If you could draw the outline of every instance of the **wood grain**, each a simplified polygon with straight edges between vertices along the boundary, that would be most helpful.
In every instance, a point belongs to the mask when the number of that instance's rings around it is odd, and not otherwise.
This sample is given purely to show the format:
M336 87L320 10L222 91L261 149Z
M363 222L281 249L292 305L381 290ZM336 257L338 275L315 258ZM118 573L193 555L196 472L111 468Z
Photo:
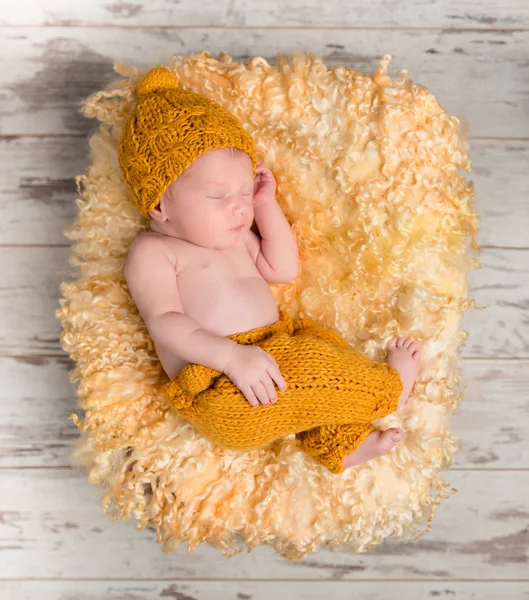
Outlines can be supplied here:
M529 351L529 252L525 250L490 248L483 252L481 259L483 269L471 270L469 279L471 291L470 295L483 310L465 312L462 321L462 329L469 332L469 338L461 352L463 357L500 358L528 358Z
M71 413L83 414L81 410L77 410L75 392L68 378L68 371L75 365L67 358L58 356L0 358L0 381L6 382L0 389L0 404L3 408L3 416L0 422L0 468L24 467L67 467L71 465L70 455L80 432L68 418ZM476 360L463 360L462 379L467 388L465 396L457 411L452 417L452 430L461 440L461 447L452 469L465 468L526 468L529 463L529 438L526 434L526 416L529 412L529 360L504 360L492 361Z
M385 543L367 554L357 555L340 552L320 551L300 562L288 562L276 555L271 547L261 547L228 560L217 551L203 544L195 552L188 554L185 542L171 554L163 555L157 543L155 530L137 531L134 520L114 522L103 513L99 503L100 489L90 486L83 473L70 470L40 469L18 470L0 470L0 486L10 492L3 499L0 578L79 578L83 579L130 578L184 578L194 580L243 580L352 581L377 579L441 581L445 579L473 580L479 578L496 580L526 578L529 544L528 514L526 499L529 492L529 472L496 471L452 472L444 476L458 491L438 507L431 532L410 544L386 539Z
M329 66L345 63L362 72L372 73L384 54L393 54L392 75L405 68L415 82L429 88L448 112L460 118L474 137L529 138L529 62L526 58L529 41L529 31L405 30L358 30L353 32L338 28L265 29L187 28L65 28L43 27L29 28L12 27L0 29L0 87L3 91L0 113L0 130L4 135L86 133L94 126L79 113L78 102L119 76L112 69L113 62L128 63L143 67L169 62L172 56L208 50L216 59L222 50L238 60L261 55L274 65L278 51L288 54L301 51L311 51L326 61Z
M89 164L89 150L87 137L8 137L0 138L0 196L3 200L0 204L0 245L8 244L21 245L68 245L72 242L63 235L63 227L77 217L75 175L84 173Z
M0 247L0 264L9 265L0 288L0 314L10 315L0 323L0 356L55 354L64 355L59 343L60 322L55 319L54 312L59 306L60 286L61 281L70 281L78 277L76 270L68 264L69 247ZM469 338L461 349L461 355L466 358L529 358L529 251L512 249L488 249L481 255L482 269L471 271L469 299L473 299L479 307L487 306L486 310L470 310L463 315L462 330L469 332Z
M263 600L275 594L293 600L326 598L450 598L456 600L529 599L528 554L529 439L526 433L529 395L529 278L528 205L529 127L529 5L526 0L408 0L404 2L340 0L323 4L316 0L243 0L115 1L20 0L3 3L0 13L0 274L0 372L3 384L0 395L0 590L2 600L128 599L174 598L180 600ZM61 231L75 216L75 176L88 166L88 136L98 125L79 113L79 102L117 77L111 66L116 61L146 67L201 50L230 53L236 61L262 55L273 64L277 52L313 51L331 66L344 63L370 74L384 54L393 54L392 72L406 68L414 82L427 86L450 113L460 118L471 139L471 155L480 219L483 269L471 273L471 296L490 309L465 314L461 328L470 334L461 353L466 396L451 422L463 445L452 468L443 475L460 491L438 508L430 533L411 545L387 543L366 555L320 552L299 563L287 563L265 546L229 561L205 545L189 556L184 545L168 556L161 553L153 530L137 531L135 522L112 522L99 507L100 490L88 484L84 473L70 466L69 455L79 431L66 417L75 410L75 396L67 375L73 364L59 346L59 324L55 319L60 282L76 275L68 264L69 242Z
M268 600L276 595L291 600L322 600L330 595L335 600L404 598L408 600L423 600L427 598L435 598L455 600L498 600L506 597L512 600L526 600L529 596L529 589L524 581L478 582L444 581L439 583L415 581L313 581L271 581L267 578L260 581L188 581L144 581L140 580L128 581L59 580L51 581L33 580L0 582L0 593L5 600L65 600L77 598L84 600L151 600L155 598L166 598L178 600Z
M136 27L173 25L210 27L255 26L263 27L294 26L304 28L320 27L437 28L519 29L529 27L529 7L521 0L509 3L508 10L497 0L487 0L477 3L472 0L410 0L388 4L383 0L373 0L368 3L362 0L337 0L324 6L316 0L305 1L295 0L267 0L263 2L253 2L249 0L201 0L199 10L195 0L180 0L177 4L161 0L151 0L147 2L136 2L96 0L72 3L67 0L46 0L45 4L32 0L20 0L6 6L0 19L0 25L79 26L117 26Z
M74 176L84 173L89 164L89 150L86 135L79 136L9 137L0 138L0 197L4 198L0 205L0 245L69 244L69 240L62 235L63 227L75 219L77 208L75 203L76 193ZM525 176L529 163L529 141L482 140L472 139L469 144L473 170L468 178L474 181L476 204L480 219L479 240L482 246L495 246L515 248L529 248L527 233L529 229L529 178Z

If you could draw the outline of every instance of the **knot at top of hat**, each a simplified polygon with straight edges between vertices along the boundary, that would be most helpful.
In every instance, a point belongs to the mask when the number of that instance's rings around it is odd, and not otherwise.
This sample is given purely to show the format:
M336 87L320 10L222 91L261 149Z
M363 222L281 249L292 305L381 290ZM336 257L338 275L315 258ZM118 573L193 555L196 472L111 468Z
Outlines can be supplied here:
M150 70L143 78L139 84L137 90L138 96L143 96L152 93L164 92L170 90L177 89L179 84L177 75L172 71L166 67L157 67Z

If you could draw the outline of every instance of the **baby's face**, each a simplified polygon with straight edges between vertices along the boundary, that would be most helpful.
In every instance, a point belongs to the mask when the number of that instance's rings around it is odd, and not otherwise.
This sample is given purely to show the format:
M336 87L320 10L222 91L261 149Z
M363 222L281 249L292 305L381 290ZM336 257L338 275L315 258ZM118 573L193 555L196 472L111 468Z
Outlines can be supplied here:
M187 240L198 246L217 249L225 249L233 246L238 240L242 233L250 228L254 218L253 204L254 178L251 158L245 153L232 153L229 149L223 148L206 152L192 163L165 191L157 208L149 213L151 217L151 229L170 236ZM238 232L233 229L242 224L244 228Z

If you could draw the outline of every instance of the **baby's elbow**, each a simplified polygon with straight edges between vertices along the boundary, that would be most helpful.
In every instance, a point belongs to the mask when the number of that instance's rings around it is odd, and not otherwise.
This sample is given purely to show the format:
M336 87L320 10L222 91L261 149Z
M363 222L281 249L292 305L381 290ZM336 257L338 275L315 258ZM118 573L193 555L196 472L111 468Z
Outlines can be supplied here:
M283 284L292 282L297 276L297 272L294 274L284 274L283 276L279 275L275 278L275 283Z
M297 261L296 264L292 267L288 273L288 275L287 279L285 283L289 283L293 281L297 278L299 270L299 264Z
M287 281L287 283L289 283L295 280L297 276L298 272L296 271L294 274L290 275Z

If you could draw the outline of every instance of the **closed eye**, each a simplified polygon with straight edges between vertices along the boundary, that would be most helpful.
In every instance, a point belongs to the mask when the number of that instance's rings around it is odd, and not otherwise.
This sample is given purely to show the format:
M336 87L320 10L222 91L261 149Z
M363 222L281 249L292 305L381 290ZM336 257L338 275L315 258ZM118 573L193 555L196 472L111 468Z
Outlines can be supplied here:
M219 197L209 197L207 198L216 199L222 199L225 197L223 196ZM253 192L248 193L242 194L245 196L252 196L253 194Z

